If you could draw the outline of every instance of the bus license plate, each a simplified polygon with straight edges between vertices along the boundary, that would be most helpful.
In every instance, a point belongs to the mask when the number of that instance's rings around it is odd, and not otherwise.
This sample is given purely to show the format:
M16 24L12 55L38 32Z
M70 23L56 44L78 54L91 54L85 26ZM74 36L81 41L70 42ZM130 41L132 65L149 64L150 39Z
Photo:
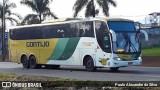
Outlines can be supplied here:
M132 62L128 62L128 65L132 65L134 63Z

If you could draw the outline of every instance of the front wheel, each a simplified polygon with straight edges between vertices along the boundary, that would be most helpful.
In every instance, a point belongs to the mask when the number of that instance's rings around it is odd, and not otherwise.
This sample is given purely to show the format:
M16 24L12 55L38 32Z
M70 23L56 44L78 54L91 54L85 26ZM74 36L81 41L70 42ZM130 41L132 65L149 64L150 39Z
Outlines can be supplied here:
M94 65L93 59L91 57L87 57L85 60L85 64L86 70L92 72L96 70L97 69Z

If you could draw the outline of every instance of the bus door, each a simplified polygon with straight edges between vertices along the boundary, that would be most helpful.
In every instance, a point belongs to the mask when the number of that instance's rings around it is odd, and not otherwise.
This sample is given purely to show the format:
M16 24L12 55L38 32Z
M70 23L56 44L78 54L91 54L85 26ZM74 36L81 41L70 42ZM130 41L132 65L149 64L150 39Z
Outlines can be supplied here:
M100 61L99 65L97 62L98 66L100 65L100 66L104 65L102 66L108 65L107 62L111 57L111 40L110 36L112 36L107 32L103 32L103 33L100 39L96 39L98 40L98 43L101 48L101 50L99 49L97 49L96 55L96 59L97 59L99 63Z

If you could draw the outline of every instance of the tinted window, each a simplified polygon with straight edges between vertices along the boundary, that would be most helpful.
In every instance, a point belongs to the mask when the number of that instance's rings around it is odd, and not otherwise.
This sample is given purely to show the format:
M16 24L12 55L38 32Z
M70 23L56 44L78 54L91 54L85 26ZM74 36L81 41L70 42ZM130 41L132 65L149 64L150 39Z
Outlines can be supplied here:
M42 33L40 29L42 28L39 27L30 27L26 28L22 28L24 29L19 28L19 29L10 30L10 38L13 39L17 40L30 39L40 39L42 36L41 32Z
M67 31L66 24L62 24L64 25L56 25L44 26L40 27L42 28L42 35L43 37L41 38L63 38L67 37Z
M93 37L94 35L93 22L81 22L80 25L79 31L80 29L79 33L79 36L82 37Z
M52 26L43 26L42 29L42 37L45 38L52 38L54 36L55 38L57 34L56 33L54 29L56 29Z
M88 21L86 22L72 23L70 25L70 29L69 33L71 37L94 37L94 36L93 22L92 21Z
M109 21L108 24L109 28L115 31L136 31L134 22L122 21Z
M39 39L56 38L61 38L78 37L92 37L94 36L93 23L94 22L83 22L81 23L71 23L67 24L53 25L42 26L34 27L29 27L14 29L10 30L10 38L14 40L18 40L35 39Z
M111 48L110 39L109 31L105 22L100 21L96 21L95 24L96 33L97 41L102 50L109 53L111 52Z
M71 23L69 24L70 28L68 29L71 29L67 31L69 32L68 35L70 37L79 37L80 29L79 31L80 27L80 24L78 23Z

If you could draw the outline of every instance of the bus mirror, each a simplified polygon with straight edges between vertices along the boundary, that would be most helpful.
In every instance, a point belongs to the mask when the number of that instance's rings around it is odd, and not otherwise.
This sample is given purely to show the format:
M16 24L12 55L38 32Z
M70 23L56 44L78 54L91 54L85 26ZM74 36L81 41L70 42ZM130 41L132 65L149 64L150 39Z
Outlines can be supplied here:
M110 28L110 32L112 35L113 42L114 42L118 41L116 39L116 33L112 30Z
M147 32L143 30L140 30L140 32L144 34L145 38L145 41L148 41L149 38Z
M135 25L138 32L139 34L141 29L141 24L138 22L137 21Z

